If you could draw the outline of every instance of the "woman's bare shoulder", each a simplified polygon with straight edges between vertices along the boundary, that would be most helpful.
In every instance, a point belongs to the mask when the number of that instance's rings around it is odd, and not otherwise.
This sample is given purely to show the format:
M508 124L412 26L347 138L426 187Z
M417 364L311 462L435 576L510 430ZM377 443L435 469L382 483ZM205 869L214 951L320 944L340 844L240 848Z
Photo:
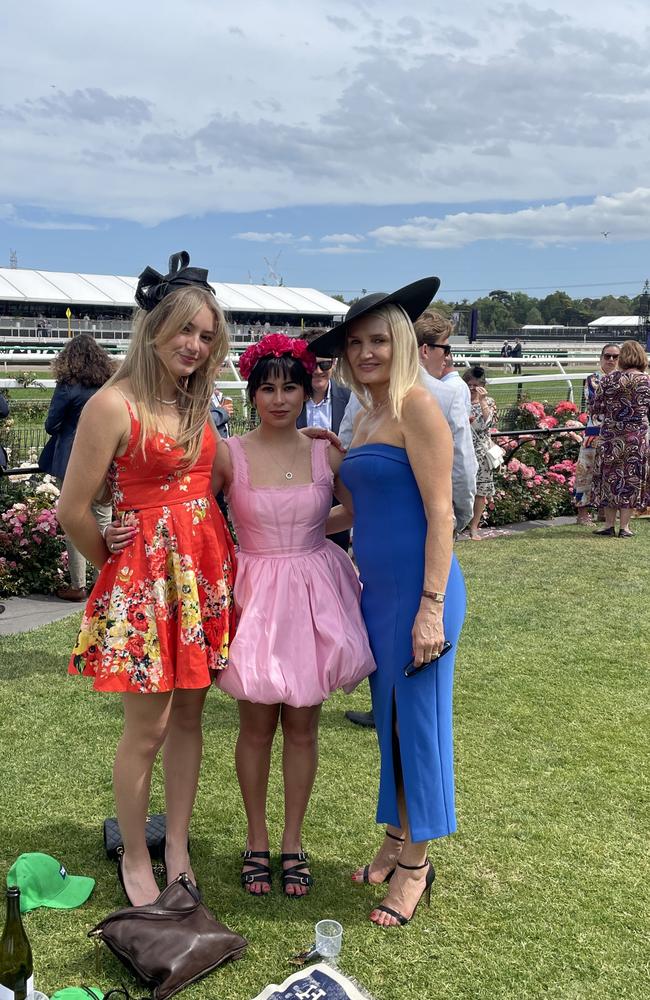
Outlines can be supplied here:
M440 412L440 407L436 400L428 389L421 385L415 385L409 390L404 398L402 409L402 413L403 417L407 422L416 421L425 417L430 419L432 415L436 414Z
M84 407L83 413L99 419L103 418L113 420L128 419L128 412L124 395L117 386L106 386L98 390L88 401Z

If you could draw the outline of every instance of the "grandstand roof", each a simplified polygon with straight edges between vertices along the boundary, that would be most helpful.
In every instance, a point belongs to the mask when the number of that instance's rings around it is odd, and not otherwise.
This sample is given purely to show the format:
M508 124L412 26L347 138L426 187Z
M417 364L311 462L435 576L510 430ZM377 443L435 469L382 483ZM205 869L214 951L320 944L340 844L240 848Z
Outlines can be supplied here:
M588 324L588 328L609 327L636 327L640 325L641 317L635 315L631 316L602 316Z
M38 302L51 302L82 306L86 305L134 308L134 293L138 279L134 277L0 268L0 299L29 303ZM277 313L317 316L346 315L348 306L313 288L221 283L212 282L212 287L221 306L228 312Z

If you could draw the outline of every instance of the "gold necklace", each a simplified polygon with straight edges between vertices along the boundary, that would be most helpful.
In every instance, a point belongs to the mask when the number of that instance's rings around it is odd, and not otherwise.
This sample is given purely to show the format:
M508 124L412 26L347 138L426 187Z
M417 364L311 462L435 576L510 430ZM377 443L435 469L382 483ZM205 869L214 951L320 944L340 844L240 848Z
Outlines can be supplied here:
M267 445L264 452L268 454L283 472L286 479L291 481L293 478L293 472L285 468L277 459ZM298 439L292 460L289 465L294 465L296 460L300 443L300 440Z

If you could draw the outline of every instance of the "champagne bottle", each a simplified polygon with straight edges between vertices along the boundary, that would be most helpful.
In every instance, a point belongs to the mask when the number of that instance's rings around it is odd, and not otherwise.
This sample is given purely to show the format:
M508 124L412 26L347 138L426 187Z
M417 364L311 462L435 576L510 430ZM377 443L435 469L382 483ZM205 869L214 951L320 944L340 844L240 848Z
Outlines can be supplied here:
M33 991L33 964L31 948L21 920L20 907L20 890L16 887L8 887L6 895L6 920L0 944L0 1000L25 1000Z

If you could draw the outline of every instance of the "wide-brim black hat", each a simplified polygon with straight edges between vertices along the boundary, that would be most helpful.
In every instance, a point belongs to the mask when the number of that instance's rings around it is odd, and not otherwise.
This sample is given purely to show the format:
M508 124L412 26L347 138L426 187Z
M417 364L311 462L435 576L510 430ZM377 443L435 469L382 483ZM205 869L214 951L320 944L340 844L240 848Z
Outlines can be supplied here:
M310 350L321 357L332 357L343 353L345 338L351 324L362 316L383 306L391 304L401 306L413 323L421 315L434 298L440 286L440 278L433 276L418 280L391 293L377 292L366 295L351 306L344 321L310 342Z

